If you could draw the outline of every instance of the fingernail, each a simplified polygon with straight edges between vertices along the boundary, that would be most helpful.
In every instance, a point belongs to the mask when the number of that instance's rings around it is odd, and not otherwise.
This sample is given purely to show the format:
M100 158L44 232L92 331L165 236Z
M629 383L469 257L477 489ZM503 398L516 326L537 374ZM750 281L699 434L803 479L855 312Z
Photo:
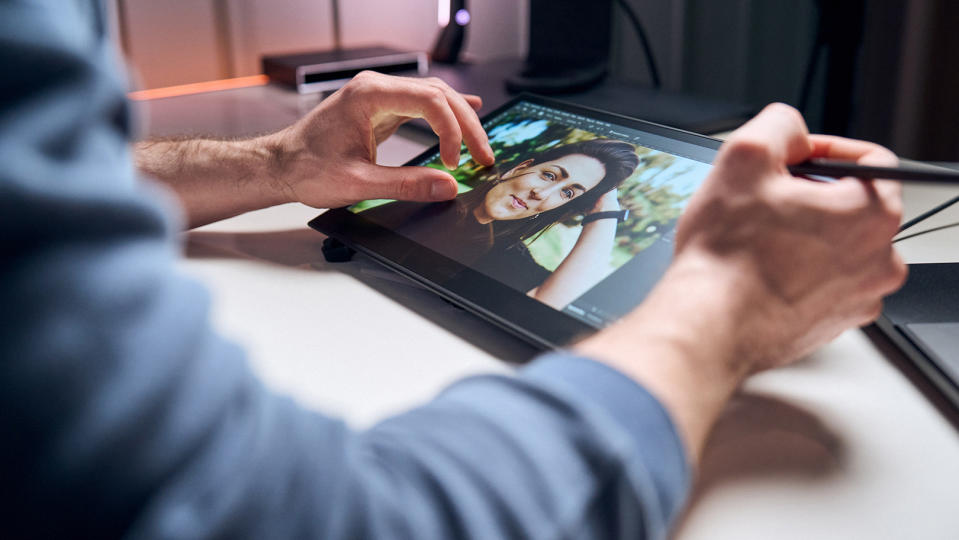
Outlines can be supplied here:
M445 180L434 180L431 186L431 191L430 195L433 200L446 200L452 198L456 195L455 190L449 181Z

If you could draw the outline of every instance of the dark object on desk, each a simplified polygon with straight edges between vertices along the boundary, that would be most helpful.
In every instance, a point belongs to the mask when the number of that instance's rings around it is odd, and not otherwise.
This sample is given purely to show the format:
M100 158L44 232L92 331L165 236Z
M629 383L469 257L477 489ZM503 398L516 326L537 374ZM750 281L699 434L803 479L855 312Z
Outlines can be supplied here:
M431 61L436 62L454 64L458 61L459 54L465 40L466 27L472 19L465 0L441 0L440 23L443 27L431 52Z
M408 52L385 47L375 46L371 47L338 49L324 51L265 56L261 60L263 73L273 81L291 86L301 93L326 91L337 89L358 73L365 70L371 70L383 73L418 73L424 76L428 70L428 60L424 52Z
M529 10L529 52L525 63L520 70L505 77L505 85L511 93L530 92L541 94L556 94L583 91L596 85L606 76L609 57L612 9L612 0L531 0Z
M899 291L885 299L883 312L876 325L903 353L914 366L959 410L959 263L909 264L910 272L906 285Z
M328 236L323 242L321 250L326 261L330 263L338 263L349 262L356 253L356 251L338 240Z

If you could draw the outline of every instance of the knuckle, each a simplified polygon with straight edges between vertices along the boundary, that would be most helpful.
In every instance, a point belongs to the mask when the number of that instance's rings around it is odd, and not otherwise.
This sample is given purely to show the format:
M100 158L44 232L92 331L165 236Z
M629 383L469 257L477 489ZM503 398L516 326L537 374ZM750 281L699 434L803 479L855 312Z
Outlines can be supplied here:
M766 111L787 117L791 122L804 124L805 122L801 113L795 108L787 104L779 102L769 104L765 107L764 112Z
M375 72L363 71L354 76L349 82L340 89L340 92L346 96L355 97L364 95L379 84L378 83Z
M850 227L855 227L857 223L861 223L860 228L867 236L873 244L880 245L888 244L891 238L898 232L900 220L897 214L883 206L873 211L870 217L868 212L858 211L849 212L846 216L846 220ZM869 216L863 220L864 215Z
M397 184L396 188L397 196L401 199L410 200L419 198L419 183L410 177L405 177Z
M446 104L446 97L444 92L440 89L433 86L429 86L431 87L427 87L426 94L426 98L435 106L442 106Z
M902 220L903 214L903 205L900 199L896 199L891 201L887 201L883 206L883 212L888 223L897 230Z
M862 264L863 271L869 268L878 269L870 274L866 288L870 294L877 295L881 297L890 294L903 286L908 278L908 267L890 246L881 257L874 258L867 264Z
M898 233L900 223L902 219L903 207L900 198L884 198L865 210L871 214L871 219L868 220L871 228L875 231L876 242L886 242ZM858 211L857 214L861 215Z
M847 226L854 227L857 223L860 224L860 228L869 231L873 230L876 224L875 219L870 217L868 210L861 201L853 200L845 200L834 203L836 209L835 214L838 219Z
M867 232L871 238L875 238L878 242L886 242L898 229L903 212L901 199L898 195L885 192L881 189L871 192L871 187L857 180L849 180L837 184L836 199L830 204L835 208L837 216L851 227Z
M901 193L901 186L897 183L883 183L876 186L879 193L883 215L889 220L895 222L896 227L901 222L903 211L903 205Z
M906 282L908 278L908 266L898 257L894 257L891 266L889 274L889 285L888 292L896 291L902 287Z
M879 318L882 313L883 303L881 299L873 302L865 309L862 320L862 324L864 325L872 322Z
M345 191L351 197L355 197L363 193L364 189L368 187L368 177L363 168L358 165L351 164L344 166L342 174L339 180L339 187Z
M445 94L439 89L433 86L425 85L416 90L417 97L423 104L427 111L435 113L442 113L447 104Z
M881 154L881 160L888 163L889 166L898 166L899 162L899 159L897 155L889 149L881 145L877 145L878 149Z
M895 153L880 144L866 141L870 148L869 157L866 159L871 163L876 165L893 166L898 165L899 160Z
M365 81L376 80L380 75L380 74L371 70L363 70L354 76L354 80L361 81Z
M903 184L900 182L893 182L889 183L884 183L889 186L889 192L891 196L893 196L901 203L903 192Z
M362 86L362 80L358 79L359 76L357 75L338 90L338 94L345 96L351 96L356 94L360 86Z
M772 150L766 142L750 136L731 137L723 146L722 150L724 159L731 162L744 162L748 163L763 162L763 163L771 161L772 157Z

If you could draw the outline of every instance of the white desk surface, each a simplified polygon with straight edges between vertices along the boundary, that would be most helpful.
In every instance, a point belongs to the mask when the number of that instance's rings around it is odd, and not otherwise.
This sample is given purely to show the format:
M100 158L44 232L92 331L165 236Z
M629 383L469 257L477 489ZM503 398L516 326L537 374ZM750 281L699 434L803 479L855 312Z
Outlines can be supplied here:
M675 536L684 539L959 538L959 431L906 377L862 330L850 330L797 365L753 377L730 405L709 442L690 506ZM293 395L306 405L346 419L359 428L426 400L454 380L479 372L510 372L512 364L536 354L532 348L483 321L444 302L436 296L382 270L361 255L347 264L327 264L319 251L323 237L304 225L318 212L301 205L284 205L209 225L185 235L187 255L181 268L207 285L214 297L212 319L221 331L247 348L252 365L272 387ZM897 245L908 262L959 262L959 226L907 239ZM905 190L906 218L954 195L949 187L910 185ZM422 144L398 135L383 143L378 154L383 164L400 164L423 149ZM926 230L959 222L959 209L952 209L918 228Z

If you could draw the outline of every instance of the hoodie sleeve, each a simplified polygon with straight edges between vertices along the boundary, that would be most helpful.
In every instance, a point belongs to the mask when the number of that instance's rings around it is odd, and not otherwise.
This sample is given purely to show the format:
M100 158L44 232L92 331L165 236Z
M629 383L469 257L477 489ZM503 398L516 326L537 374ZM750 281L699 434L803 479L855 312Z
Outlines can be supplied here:
M519 538L663 537L682 503L690 479L682 445L665 410L646 391L621 374L591 360L558 353L544 356L515 377L474 377L454 385L430 403L358 432L339 420L306 410L265 388L248 367L240 349L217 336L208 323L209 299L203 288L175 272L176 248L169 211L136 180L129 153L129 113L98 3L78 0L5 0L0 5L0 217L0 469L4 532L9 536L138 537Z

